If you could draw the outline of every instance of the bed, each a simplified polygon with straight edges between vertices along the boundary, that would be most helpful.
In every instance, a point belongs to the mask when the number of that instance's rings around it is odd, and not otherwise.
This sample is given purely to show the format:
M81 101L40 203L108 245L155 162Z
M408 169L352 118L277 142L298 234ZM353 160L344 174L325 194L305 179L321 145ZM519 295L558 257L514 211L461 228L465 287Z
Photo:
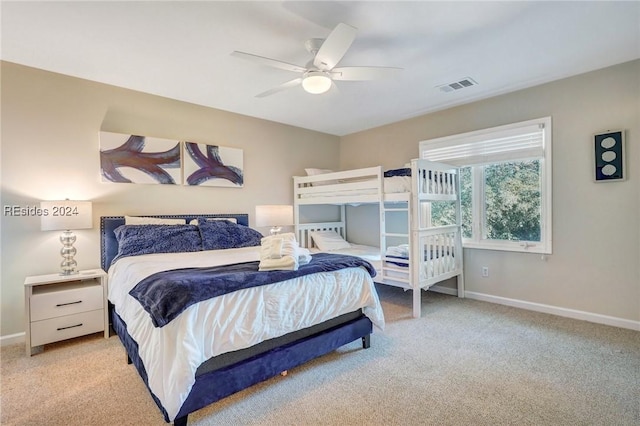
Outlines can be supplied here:
M450 165L415 158L405 167L386 171L380 166L336 172L315 169L307 176L294 177L294 221L299 241L311 250L319 249L313 236L319 232L333 232L345 240L346 244L338 245L332 251L357 255L364 254L366 259L376 266L378 273L374 281L413 291L413 317L421 317L421 296L419 292L456 276L458 297L464 297L463 257L460 224L461 220L458 175L458 169ZM375 204L379 206L380 242L379 247L355 245L347 241L346 206L360 204ZM327 222L318 221L302 222L300 212L304 206L323 205L340 205L340 220ZM455 223L435 226L430 219L431 205L437 202L453 203L455 211ZM403 222L401 232L394 228L399 222Z
M110 317L113 328L126 349L128 362L133 363L166 421L179 425L187 424L188 414L232 394L361 338L364 348L369 347L373 326L384 327L384 319L370 273L358 266L330 271L315 272L253 287L243 287L252 275L262 277L269 273L245 272L247 279L228 281L239 287L234 291L195 301L190 298L206 287L190 277L206 269L225 275L231 269L258 264L259 246L247 245L253 234L234 240L234 247L219 246L218 236L224 233L249 230L247 214L215 215L151 216L146 218L163 220L174 219L183 220L185 224L136 224L125 226L125 216L101 217L101 264L109 274ZM172 235L179 233L181 244L177 252L166 253L164 249L156 250L145 245L148 239L138 234L152 229ZM185 308L173 303L144 301L168 283L169 292L189 301ZM314 297L318 299L316 309L300 310ZM202 238L200 251L190 238L199 232ZM159 238L155 235L154 241L168 241L171 237ZM179 287L185 283L194 282L196 286ZM310 264L323 259L316 256Z

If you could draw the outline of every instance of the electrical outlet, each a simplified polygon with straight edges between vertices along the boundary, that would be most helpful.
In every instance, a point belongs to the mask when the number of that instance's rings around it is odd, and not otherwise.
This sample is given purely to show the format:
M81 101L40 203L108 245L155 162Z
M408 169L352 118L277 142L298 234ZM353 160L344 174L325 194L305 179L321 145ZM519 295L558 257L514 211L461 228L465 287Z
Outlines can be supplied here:
M485 267L482 267L482 277L489 277L489 268L487 266L483 266Z

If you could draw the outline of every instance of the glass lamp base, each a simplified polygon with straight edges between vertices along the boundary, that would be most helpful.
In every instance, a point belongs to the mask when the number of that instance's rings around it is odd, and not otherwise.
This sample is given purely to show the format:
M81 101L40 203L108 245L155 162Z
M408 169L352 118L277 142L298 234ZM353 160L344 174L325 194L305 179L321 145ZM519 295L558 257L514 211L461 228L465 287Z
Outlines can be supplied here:
M77 262L73 259L77 251L73 245L76 240L76 237L71 230L66 230L61 234L60 241L62 242L63 246L60 253L64 260L60 263L61 269L60 275L73 275L78 273L77 269Z
M280 226L272 226L270 230L270 235L272 236L280 234L282 227Z

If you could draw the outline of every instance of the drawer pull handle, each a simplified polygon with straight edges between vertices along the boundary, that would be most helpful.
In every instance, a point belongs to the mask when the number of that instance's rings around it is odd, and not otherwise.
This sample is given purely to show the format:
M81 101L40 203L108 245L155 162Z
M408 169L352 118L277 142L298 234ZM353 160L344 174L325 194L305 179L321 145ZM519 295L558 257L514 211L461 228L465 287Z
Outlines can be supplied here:
M65 327L57 328L57 331L60 331L72 328L80 327L83 326L83 323L82 323L74 325Z
M56 307L60 307L70 305L82 303L82 300L78 300L80 301L70 302L66 303L56 304Z

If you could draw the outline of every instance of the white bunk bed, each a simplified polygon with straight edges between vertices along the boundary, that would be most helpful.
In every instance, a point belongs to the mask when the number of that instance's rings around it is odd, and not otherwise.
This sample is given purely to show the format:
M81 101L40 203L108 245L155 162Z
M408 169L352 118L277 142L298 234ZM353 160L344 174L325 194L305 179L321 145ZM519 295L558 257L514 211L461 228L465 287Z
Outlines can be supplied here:
M400 287L406 290L413 290L413 317L421 317L421 291L450 278L457 277L457 297L464 297L463 258L461 238L458 169L449 165L416 159L411 161L410 176L387 177L380 166L294 178L294 219L297 237L301 246L314 250L316 246L311 236L313 231L334 231L346 239L346 222L345 205L375 203L379 204L380 220L380 246L375 248L356 245L338 252L360 256L370 261L376 268L378 275L374 280L379 283ZM340 205L340 217L339 221L306 223L300 223L300 207L321 204ZM448 226L431 226L430 213L430 204L436 201L448 201L455 204L456 223ZM408 250L408 258L391 257L387 249L391 247L390 241L404 241ZM388 227L394 217L397 222L399 216L406 222L406 232L391 232Z

